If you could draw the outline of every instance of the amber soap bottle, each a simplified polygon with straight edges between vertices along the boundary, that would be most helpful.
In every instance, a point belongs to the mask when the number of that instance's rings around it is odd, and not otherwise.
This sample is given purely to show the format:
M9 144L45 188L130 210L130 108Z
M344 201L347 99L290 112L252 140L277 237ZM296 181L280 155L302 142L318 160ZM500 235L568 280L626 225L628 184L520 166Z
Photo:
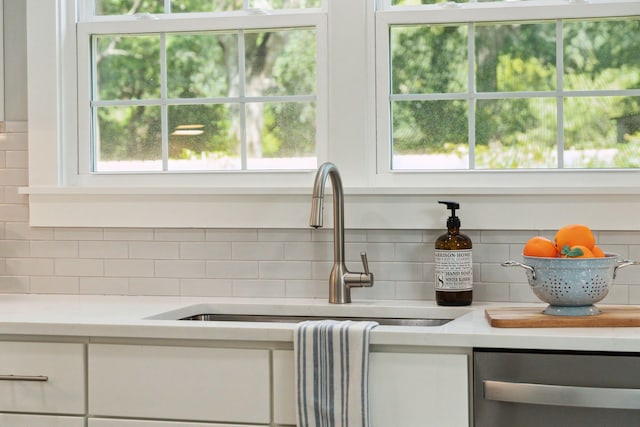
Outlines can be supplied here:
M472 251L472 242L470 238L460 232L461 220L456 216L456 212L460 207L459 203L450 201L437 201L447 206L451 213L447 221L447 232L436 239L435 246L435 285L436 301L438 305L447 306L463 306L472 304L473 290Z

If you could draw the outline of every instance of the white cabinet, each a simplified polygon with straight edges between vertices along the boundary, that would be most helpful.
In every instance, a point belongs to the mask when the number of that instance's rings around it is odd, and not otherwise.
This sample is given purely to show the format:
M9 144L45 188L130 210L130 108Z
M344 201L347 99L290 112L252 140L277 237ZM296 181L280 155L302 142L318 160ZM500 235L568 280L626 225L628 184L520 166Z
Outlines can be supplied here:
M0 412L12 412L62 414L85 414L85 374L84 351L82 344L62 343L0 342Z
M0 426L15 427L84 427L84 418L80 417L54 416L44 415L29 415L7 414L0 414Z
M469 411L469 355L452 353L396 352L374 352L370 352L370 364L369 383L371 422L373 426L413 427L444 426L451 427L468 427L470 418ZM273 359L274 379L274 421L281 424L295 425L295 392L293 376L293 352L284 350L274 351Z
M88 377L89 417L105 417L161 419L257 424L269 424L271 419L270 388L270 350L195 347L101 344L89 344L88 357ZM121 424L105 424L116 426Z

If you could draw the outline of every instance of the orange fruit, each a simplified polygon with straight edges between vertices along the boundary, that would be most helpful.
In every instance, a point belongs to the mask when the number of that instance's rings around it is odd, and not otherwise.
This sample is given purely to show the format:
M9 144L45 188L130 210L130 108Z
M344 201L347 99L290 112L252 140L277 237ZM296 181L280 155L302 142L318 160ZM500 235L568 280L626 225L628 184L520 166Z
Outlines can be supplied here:
M557 257L557 249L552 241L544 237L539 236L535 236L528 240L525 245L523 251L523 255L527 256L546 257Z
M596 257L605 257L605 253L603 252L601 248L596 245L595 245L592 250L591 250L595 258Z
M573 247L578 245L583 246L591 250L595 244L595 238L590 228L582 224L572 224L563 227L558 230L555 236L555 242L557 249L561 252L565 246Z
M566 258L594 258L594 255L590 249L583 245L575 245L570 247L566 246L562 249L561 253L561 257Z

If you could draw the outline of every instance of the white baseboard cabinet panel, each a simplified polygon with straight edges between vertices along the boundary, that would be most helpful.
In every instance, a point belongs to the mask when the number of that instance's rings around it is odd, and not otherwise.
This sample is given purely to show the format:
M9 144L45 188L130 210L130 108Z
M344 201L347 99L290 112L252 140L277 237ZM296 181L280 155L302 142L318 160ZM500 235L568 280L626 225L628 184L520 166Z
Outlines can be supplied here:
M182 420L192 422L241 423L250 424L269 424L271 419L270 402L270 359L269 350L221 348L140 345L88 344L88 375L89 417L143 418L153 420ZM174 426L191 425L187 424L168 424Z

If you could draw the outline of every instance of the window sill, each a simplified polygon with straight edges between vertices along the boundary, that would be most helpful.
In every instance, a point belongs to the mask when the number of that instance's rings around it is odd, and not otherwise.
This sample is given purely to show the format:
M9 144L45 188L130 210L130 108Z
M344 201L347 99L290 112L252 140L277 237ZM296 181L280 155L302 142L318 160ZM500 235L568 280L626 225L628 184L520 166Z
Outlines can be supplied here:
M640 229L640 187L604 188L556 188L550 189L528 188L488 188L468 190L457 188L442 188L438 190L419 188L345 188L345 225L351 229L442 229L448 212L436 201L444 199L452 199L461 203L460 215L465 229L483 230L554 229L569 223L584 223L597 230L621 230ZM21 193L29 195L30 221L31 226L85 227L267 228L308 228L311 188L294 187L281 188L91 188L29 187L21 189ZM325 220L325 227L331 227L331 198L328 193Z

